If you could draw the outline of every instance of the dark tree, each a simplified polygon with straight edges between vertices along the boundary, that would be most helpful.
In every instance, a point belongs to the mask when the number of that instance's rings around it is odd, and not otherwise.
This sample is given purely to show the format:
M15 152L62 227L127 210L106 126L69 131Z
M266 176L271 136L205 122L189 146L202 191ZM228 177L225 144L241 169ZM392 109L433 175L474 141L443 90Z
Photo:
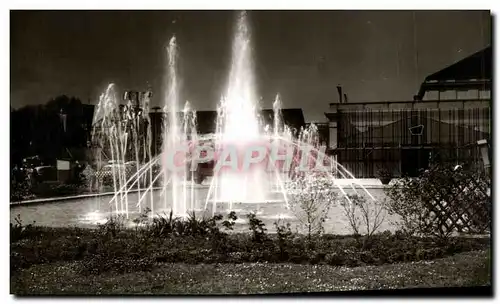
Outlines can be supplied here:
M85 121L83 105L80 100L74 97L69 97L65 95L61 95L49 101L46 105L28 106L22 108L11 112L11 155L12 163L19 163L21 159L29 156L38 155L47 162L52 162L65 154L67 149L76 148L82 148L86 146L87 138L85 130Z

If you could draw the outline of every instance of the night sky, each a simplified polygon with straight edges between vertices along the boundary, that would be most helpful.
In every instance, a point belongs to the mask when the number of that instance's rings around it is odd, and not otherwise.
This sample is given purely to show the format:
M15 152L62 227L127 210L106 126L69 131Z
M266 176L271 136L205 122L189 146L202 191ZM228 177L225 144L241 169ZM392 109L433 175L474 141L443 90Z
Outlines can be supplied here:
M249 13L256 73L258 80L257 92L262 98L263 107L270 107L276 93L280 92L285 107L302 107L308 120L323 120L329 103L338 101L336 86L342 84L350 101L411 100L426 76L491 44L490 12L484 11L254 11ZM197 110L214 109L223 91L229 70L232 34L236 14L231 11L198 11L184 12L162 11L96 11L92 12L78 11L12 11L11 16L11 105L15 108L30 104L41 104L60 94L75 96L86 102L94 103L109 82L115 82L120 90L145 90L150 84L155 94L153 105L161 105L166 61L165 46L172 34L176 34L180 51L179 67L182 80L182 100L189 100Z

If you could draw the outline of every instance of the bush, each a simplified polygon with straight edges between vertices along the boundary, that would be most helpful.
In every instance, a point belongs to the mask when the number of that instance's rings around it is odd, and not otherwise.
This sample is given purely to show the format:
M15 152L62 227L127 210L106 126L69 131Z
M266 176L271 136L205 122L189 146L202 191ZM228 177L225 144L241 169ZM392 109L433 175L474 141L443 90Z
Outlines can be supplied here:
M19 181L16 180L11 177L10 198L11 202L15 202L34 198L34 195L31 189L31 187L28 180L24 179Z
M98 230L100 234L105 236L112 237L116 237L120 231L121 233L125 227L125 217L122 215L118 215L114 216L110 216L104 224L98 224Z
M325 262L330 265L337 266L345 265L346 263L346 261L345 256L337 252L332 252L334 253L330 253L325 256Z
M461 252L483 249L489 246L489 239L451 237L447 243L437 242L432 238L409 237L387 232L372 234L372 241L364 247L352 236L321 235L316 238L317 246L311 249L307 235L292 235L288 224L276 221L277 235L261 235L262 242L257 242L254 234L226 234L217 229L206 235L178 235L174 233L156 236L149 233L147 227L139 233L133 229L124 229L113 220L97 229L61 228L51 228L23 225L20 221L16 224L11 224L11 270L15 271L36 264L51 263L59 261L77 261L82 268L80 271L99 274L109 271L121 272L146 271L158 263L206 263L285 262L305 264L327 264L341 266L377 265L387 263L404 262L438 258ZM264 232L258 220L254 222L257 235ZM184 227L182 231L191 231L196 230ZM218 222L217 227L225 227Z
M173 217L173 212L172 210L168 216L164 213L163 215L159 215L153 218L151 225L148 228L148 232L151 237L162 237L169 236L173 233L178 221L181 219Z
M231 211L228 215L226 220L222 222L222 226L225 227L226 230L233 230L233 228L237 219L236 213L233 211Z
M261 244L267 240L265 224L261 220L257 218L255 213L250 213L247 215L248 219L249 229L252 233L252 240L253 242Z
M377 201L372 199L368 200L364 196L358 195L351 195L344 197L341 202L346 218L347 218L352 230L355 235L361 235L363 232L366 237L362 240L370 242L373 234L379 229L380 225L384 222L386 213L384 206ZM363 241L363 248L366 244ZM364 228L362 232L361 228Z
M417 179L404 178L387 189L386 194L390 199L386 201L386 207L391 214L397 214L400 219L396 223L404 234L409 236L417 234L437 237L442 241L446 241L453 231L480 232L489 229L491 208L490 185L489 177L480 172L460 166L452 167L438 164L425 171Z
M218 214L210 218L203 217L198 219L195 212L188 213L188 217L185 219L174 217L172 210L169 215L163 214L153 218L152 223L146 227L146 231L151 237L168 236L172 236L213 237L220 237L225 234L221 230L222 227L226 230L232 230L237 218L236 214L232 212L228 214L227 219L223 221L223 216Z
M40 183L35 187L34 187L32 191L35 196L40 197L56 197L76 195L90 192L89 189L83 184L73 184L75 183L68 184Z
M297 218L307 230L308 242L310 247L312 244L312 236L319 235L324 232L324 222L326 221L328 213L333 203L336 199L337 195L330 179L319 177L311 174L304 176L298 177L288 184L289 202L291 210Z
M35 224L36 224L35 220L32 224L24 225L23 224L19 214L15 217L15 223L10 223L10 241L13 242L17 242L17 241L32 235L36 230Z
M286 225L283 223L281 219L277 220L279 221L274 222L274 223L276 230L277 235L278 247L280 255L280 260L287 260L288 258L288 251L292 241L293 235L293 234L290 228L290 223L286 223Z
M136 224L135 229L137 234L138 231L139 233L139 227L145 226L147 228L145 229L146 231L149 227L149 214L151 211L152 210L148 207L144 208L140 213L139 216L132 221L132 222Z

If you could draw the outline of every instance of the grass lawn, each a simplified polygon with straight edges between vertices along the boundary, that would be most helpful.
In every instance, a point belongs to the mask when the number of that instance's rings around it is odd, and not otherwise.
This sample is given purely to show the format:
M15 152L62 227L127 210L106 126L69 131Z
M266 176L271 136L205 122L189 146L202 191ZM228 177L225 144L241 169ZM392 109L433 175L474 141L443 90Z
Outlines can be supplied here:
M179 263L157 264L153 270L148 272L135 272L120 274L109 272L98 275L83 275L78 272L81 262L58 262L35 265L11 274L11 293L21 295L58 294L86 295L95 294L244 294L270 293L317 292L425 287L491 286L490 260L490 250L483 250L457 254L453 256L434 260L376 266L365 266L352 268L323 265L282 264L262 263L222 264L189 264Z

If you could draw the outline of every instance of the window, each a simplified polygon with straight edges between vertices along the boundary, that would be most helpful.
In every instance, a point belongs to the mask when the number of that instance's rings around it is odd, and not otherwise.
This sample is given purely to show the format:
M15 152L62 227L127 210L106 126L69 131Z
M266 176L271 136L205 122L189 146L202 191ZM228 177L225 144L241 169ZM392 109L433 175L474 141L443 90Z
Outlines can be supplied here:
M483 90L479 90L479 99L490 99L491 97L491 91L489 89L485 89Z
M424 126L422 125L419 125L411 127L410 126L409 130L412 135L421 135L423 134Z
M439 99L442 100L450 100L457 99L457 91L453 90L447 90L445 91L441 91L439 95Z
M461 90L457 91L457 98L462 100L471 99L477 99L478 97L478 90L476 89L473 89L469 90Z
M424 96L424 100L438 100L439 98L439 92L435 90L431 91L427 91Z

